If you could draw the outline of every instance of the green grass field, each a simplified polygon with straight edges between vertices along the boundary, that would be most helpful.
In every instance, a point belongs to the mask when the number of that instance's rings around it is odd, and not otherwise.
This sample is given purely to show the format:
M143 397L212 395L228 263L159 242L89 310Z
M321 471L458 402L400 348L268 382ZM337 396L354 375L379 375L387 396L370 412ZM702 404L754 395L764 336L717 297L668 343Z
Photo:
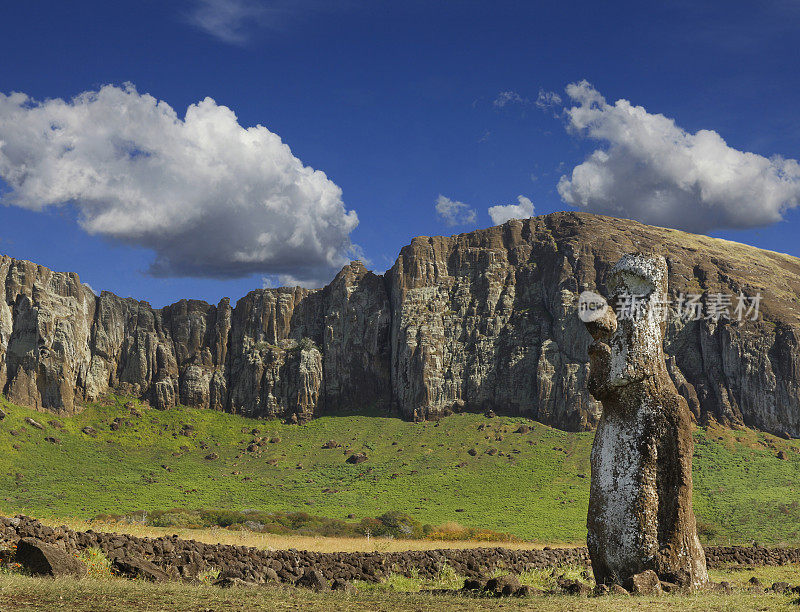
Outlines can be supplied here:
M355 415L322 417L302 426L255 420L211 411L180 408L162 412L133 403L141 416L134 416L123 398L115 398L51 425L54 416L14 406L0 398L6 418L0 422L0 511L7 513L23 512L40 518L81 517L180 507L299 511L336 518L376 516L388 511L404 511L424 523L439 524L451 521L545 542L582 542L588 501L590 433L567 433L521 418L456 415L435 423L414 424L393 418ZM800 543L800 444L758 432L716 428L696 430L695 505L706 543ZM260 453L246 452L254 428L257 436L281 440L262 444ZM344 461L351 453L364 451L370 459L354 466ZM41 431L24 422L29 416L45 426ZM327 440L337 441L343 448L322 449ZM109 427L116 416L124 419L116 431ZM514 433L522 423L530 426L530 433ZM94 437L81 432L87 425L97 430Z

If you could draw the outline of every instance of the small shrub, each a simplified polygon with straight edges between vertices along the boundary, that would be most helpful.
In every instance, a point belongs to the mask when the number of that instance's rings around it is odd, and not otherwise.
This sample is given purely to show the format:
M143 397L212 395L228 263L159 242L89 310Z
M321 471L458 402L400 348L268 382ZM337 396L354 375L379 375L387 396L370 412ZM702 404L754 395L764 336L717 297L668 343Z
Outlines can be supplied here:
M88 571L88 576L92 578L97 578L101 579L112 578L113 574L111 570L111 562L99 548L93 547L82 550L74 555L81 561L86 564Z
M308 337L303 337L298 344L298 349L302 351L306 351L314 349L319 350L314 340Z
M212 567L205 570L197 574L197 580L204 584L210 584L214 582L218 579L221 572L219 568Z

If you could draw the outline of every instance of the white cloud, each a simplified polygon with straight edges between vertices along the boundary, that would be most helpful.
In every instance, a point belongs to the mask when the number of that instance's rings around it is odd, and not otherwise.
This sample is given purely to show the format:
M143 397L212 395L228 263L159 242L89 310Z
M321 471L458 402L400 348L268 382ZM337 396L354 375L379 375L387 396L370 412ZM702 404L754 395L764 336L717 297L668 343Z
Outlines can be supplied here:
M528 100L524 98L514 91L504 91L499 93L495 100L493 101L493 105L498 108L502 108L510 104L527 104Z
M445 222L448 226L464 225L475 224L477 217L476 211L463 202L452 200L442 195L439 195L435 206L437 214L441 220Z
M774 156L770 158L737 150L727 145L718 133L708 130L689 133L661 114L653 114L623 99L611 105L586 80L568 85L566 92L576 105L566 111L569 131L606 143L606 147L595 151L568 176L562 176L558 185L559 194L566 203L600 213L637 219L648 223L700 232L721 228L746 228L767 225L781 220L785 211L800 205L800 164L795 160Z
M269 30L272 34L285 32L293 23L315 14L347 10L357 7L360 3L355 0L339 0L335 3L324 0L191 0L192 4L191 8L185 15L187 21L212 36L224 42L235 45L244 45L257 35L260 30Z
M534 206L531 200L523 195L517 196L518 204L500 205L496 205L489 208L488 211L494 225L499 225L511 219L526 219L534 215Z
M1 203L38 211L49 205L72 204L79 213L79 223L89 233L154 250L156 256L149 272L161 276L239 277L253 273L288 275L309 283L329 280L331 272L347 262L352 247L349 235L358 223L356 212L345 209L340 188L323 173L304 165L278 136L262 126L243 128L232 110L208 98L190 106L182 120L167 103L139 93L129 84L123 87L107 86L66 101L59 99L36 102L24 94L0 95L0 176L10 189Z
M254 27L260 25L267 17L267 10L264 4L254 0L196 0L193 10L188 15L189 22L213 36L225 42L232 44L242 44L248 42Z
M540 89L535 103L538 108L543 109L554 107L561 106L562 102L562 98L558 93L541 89Z

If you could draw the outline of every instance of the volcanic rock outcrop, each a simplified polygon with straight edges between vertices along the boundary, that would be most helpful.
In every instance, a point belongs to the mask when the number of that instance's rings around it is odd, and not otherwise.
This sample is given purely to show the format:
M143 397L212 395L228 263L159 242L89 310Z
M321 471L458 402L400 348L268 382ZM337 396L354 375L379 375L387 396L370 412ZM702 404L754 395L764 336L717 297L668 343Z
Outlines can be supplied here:
M319 414L365 407L410 418L434 418L460 409L523 415L569 430L591 429L600 417L600 404L586 391L589 335L575 315L577 295L585 288L605 292L605 275L622 254L655 245L669 258L669 292L745 294L762 294L761 317L756 321L671 320L665 338L669 372L696 419L750 425L781 435L800 436L800 304L800 260L730 242L584 213L556 213L450 237L419 237L403 248L394 266L383 275L372 274L357 261L345 267L324 290L289 288L255 290L233 305L225 298L216 306L190 299L156 310L147 303L105 292L97 296L73 274L58 273L29 262L0 257L0 390L14 402L52 412L71 413L110 390L135 395L162 409L181 404L254 416L305 420Z
M607 283L612 305L635 296L641 307L617 316L612 308L607 308L601 317L586 324L594 340L589 349L591 364L589 391L602 402L603 410L594 440L591 456L592 471L587 525L588 529L587 543L597 583L628 585L634 576L651 569L662 580L696 589L708 581L705 556L697 536L692 504L692 467L693 445L691 420L687 402L677 391L667 370L663 348L665 323L659 309L667 290L667 262L662 256L626 255L613 267Z

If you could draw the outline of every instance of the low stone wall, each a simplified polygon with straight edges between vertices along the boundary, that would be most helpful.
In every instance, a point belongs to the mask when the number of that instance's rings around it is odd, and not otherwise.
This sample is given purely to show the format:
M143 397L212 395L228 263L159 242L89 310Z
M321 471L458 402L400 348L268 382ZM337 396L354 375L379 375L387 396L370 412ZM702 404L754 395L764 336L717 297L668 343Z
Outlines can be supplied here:
M293 584L309 569L316 569L328 580L359 580L378 582L392 572L409 576L414 573L423 578L432 578L447 564L460 575L471 578L489 575L498 568L517 574L529 569L553 567L560 565L589 565L587 548L548 548L541 550L514 550L499 548L450 549L385 553L326 553L292 550L272 551L243 546L215 545L175 537L141 538L130 535L89 531L81 532L63 528L51 528L30 517L18 516L13 518L0 517L0 540L14 542L24 537L32 537L71 551L95 547L111 558L147 559L161 567L174 578L191 579L206 569L217 568L222 576L256 582L269 581ZM757 547L713 547L706 550L710 568L726 563L758 565L780 565L800 562L800 549L768 549Z

